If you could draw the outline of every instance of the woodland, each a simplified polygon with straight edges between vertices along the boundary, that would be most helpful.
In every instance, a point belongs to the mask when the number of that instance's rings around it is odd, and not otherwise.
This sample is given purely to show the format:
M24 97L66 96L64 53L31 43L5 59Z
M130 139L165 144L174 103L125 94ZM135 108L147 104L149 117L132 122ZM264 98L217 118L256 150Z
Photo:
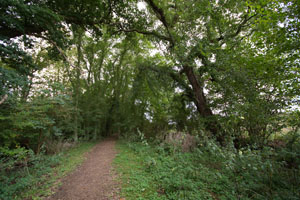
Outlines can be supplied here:
M0 199L18 199L25 189L33 186L33 173L44 172L47 167L61 162L57 156L69 146L112 136L118 136L122 142L120 149L128 148L144 159L145 175L154 173L152 182L159 182L158 196L141 196L142 199L300 199L300 129L299 97L300 93L300 1L290 0L129 0L0 0ZM180 148L184 138L190 138L194 150L184 153ZM126 165L127 161L121 157L117 163ZM177 135L171 143L167 141L170 135ZM211 180L201 186L203 180Z

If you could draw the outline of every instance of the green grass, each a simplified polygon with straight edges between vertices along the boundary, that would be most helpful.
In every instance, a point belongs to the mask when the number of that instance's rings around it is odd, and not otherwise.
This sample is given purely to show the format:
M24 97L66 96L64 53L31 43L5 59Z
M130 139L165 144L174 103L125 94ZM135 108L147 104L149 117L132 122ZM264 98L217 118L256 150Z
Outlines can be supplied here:
M121 141L117 144L119 153L115 160L115 167L119 175L122 185L121 196L127 200L144 199L161 199L182 200L209 199L213 200L238 199L248 200L253 199L299 199L300 192L296 189L300 187L299 170L283 167L282 162L272 158L278 158L278 154L272 150L254 151L249 150L239 151L232 149L224 149L219 147L213 142L208 141L203 143L193 153L183 153L169 146L146 145L141 143L136 143Z
M158 147L145 145L141 143L127 143L121 140L117 146L120 153L117 155L115 162L116 168L119 173L122 184L121 196L129 200L133 200L137 199L142 200L146 200L150 199L157 200L172 199L176 200L181 199L214 199L214 193L207 188L208 181L194 181L188 177L190 173L205 179L211 179L209 172L214 173L207 170L207 168L201 169L201 172L192 168L191 154L186 153L186 154L181 153L174 155L168 155L168 152Z
M0 199L6 200L17 199L35 199L33 200L41 199L52 194L54 189L61 184L60 180L69 173L73 171L79 164L83 162L85 153L89 151L95 144L94 142L84 142L63 152L58 155L46 156L47 155L36 156L36 162L27 168L18 169L8 174L4 172L1 173L0 194Z
M137 154L123 141L119 141L117 144L117 148L119 152L114 162L115 169L116 169L120 176L120 180L122 183L122 188L121 192L120 197L124 198L127 200L141 200L145 199L145 200L149 199L154 200L167 199L158 193L158 189L159 189L155 183L154 177L152 177L149 173L145 171L144 160L142 155Z

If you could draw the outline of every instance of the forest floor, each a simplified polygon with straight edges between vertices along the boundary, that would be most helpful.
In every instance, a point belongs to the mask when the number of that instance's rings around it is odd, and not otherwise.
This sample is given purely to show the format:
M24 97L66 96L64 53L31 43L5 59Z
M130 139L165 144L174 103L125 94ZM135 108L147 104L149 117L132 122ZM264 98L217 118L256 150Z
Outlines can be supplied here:
M120 186L116 179L116 174L113 169L112 163L117 153L115 147L116 139L110 138L99 143L87 154L87 158L77 169L62 180L62 184L52 196L47 199L52 200L87 200L85 199L94 200L112 200L119 199L118 194L119 194Z

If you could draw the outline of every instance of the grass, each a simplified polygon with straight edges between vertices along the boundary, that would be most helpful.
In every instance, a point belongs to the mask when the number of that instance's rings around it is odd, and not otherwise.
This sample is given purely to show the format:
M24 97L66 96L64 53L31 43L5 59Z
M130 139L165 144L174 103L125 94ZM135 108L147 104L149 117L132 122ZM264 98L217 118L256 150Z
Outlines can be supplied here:
M127 200L167 199L176 200L212 199L210 200L241 199L245 200L256 199L299 199L300 192L296 189L300 187L299 170L286 168L281 162L271 158L277 153L267 149L260 152L248 150L240 151L235 151L232 149L224 149L219 147L213 142L208 141L202 144L192 153L183 153L169 146L149 145L138 143L120 141L117 145L119 152L115 160L115 166L122 184L121 196Z
M50 156L42 155L40 157L36 162L27 168L22 168L8 174L2 174L1 181L1 189L3 194L0 194L0 199L6 200L17 199L31 199L35 200L42 199L45 197L50 196L55 188L59 187L61 183L60 180L69 173L73 171L78 165L84 161L85 157L85 153L89 151L95 144L94 142L84 142L63 152L58 155L54 155Z
M158 149L141 143L130 143L121 140L117 145L119 152L115 160L115 167L120 176L119 176L122 183L121 197L123 197L127 200L146 200L151 199L155 200L180 199L214 199L214 195L211 191L203 189L205 187L205 183L199 182L191 182L183 176L187 175L183 171L190 173L192 169L189 165L190 154L180 154L183 162L175 163L178 161L175 157L166 155L166 152L157 152ZM194 186L197 187L197 196L193 192L189 193L189 188ZM196 176L202 174L196 171L195 171ZM208 173L203 171L205 175ZM192 188L193 191L196 188Z
M115 168L119 174L120 180L122 183L122 188L120 196L128 200L137 200L150 199L155 200L166 199L158 193L158 189L159 189L155 183L154 177L150 176L148 172L145 171L144 160L142 156L134 152L132 148L131 148L123 141L119 141L117 144L117 148L120 153L115 157L114 164Z

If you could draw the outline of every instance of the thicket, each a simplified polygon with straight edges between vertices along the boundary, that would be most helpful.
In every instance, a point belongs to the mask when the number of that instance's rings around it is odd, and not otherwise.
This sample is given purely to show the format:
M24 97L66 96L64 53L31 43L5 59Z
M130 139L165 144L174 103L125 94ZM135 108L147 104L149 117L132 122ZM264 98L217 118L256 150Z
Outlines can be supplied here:
M4 200L13 199L21 199L22 194L25 191L35 187L49 179L49 175L53 170L54 167L58 165L61 161L61 156L54 156L34 155L33 151L22 148L18 148L17 150L7 152L3 151L1 152L1 156L0 187L1 185L0 194L0 198Z
M141 137L139 141L125 140L121 141L118 146L120 153L116 160L116 168L121 174L121 179L123 188L121 194L128 199L227 199L298 199L300 195L299 191L300 181L299 177L300 171L298 167L300 163L299 156L299 141L288 147L274 149L269 147L265 147L259 150L255 150L248 148L244 148L237 150L232 143L226 147L221 147L213 140L206 138L198 137L197 143L192 152L182 152L181 146L170 145L161 141L147 142Z
M0 161L0 200L23 199L42 199L50 196L53 192L60 184L61 178L76 168L84 159L84 154L94 146L95 142L83 142L75 146L64 147L58 154L52 155L39 154L37 155L31 150L23 148L17 148L17 149L8 151L2 150Z

